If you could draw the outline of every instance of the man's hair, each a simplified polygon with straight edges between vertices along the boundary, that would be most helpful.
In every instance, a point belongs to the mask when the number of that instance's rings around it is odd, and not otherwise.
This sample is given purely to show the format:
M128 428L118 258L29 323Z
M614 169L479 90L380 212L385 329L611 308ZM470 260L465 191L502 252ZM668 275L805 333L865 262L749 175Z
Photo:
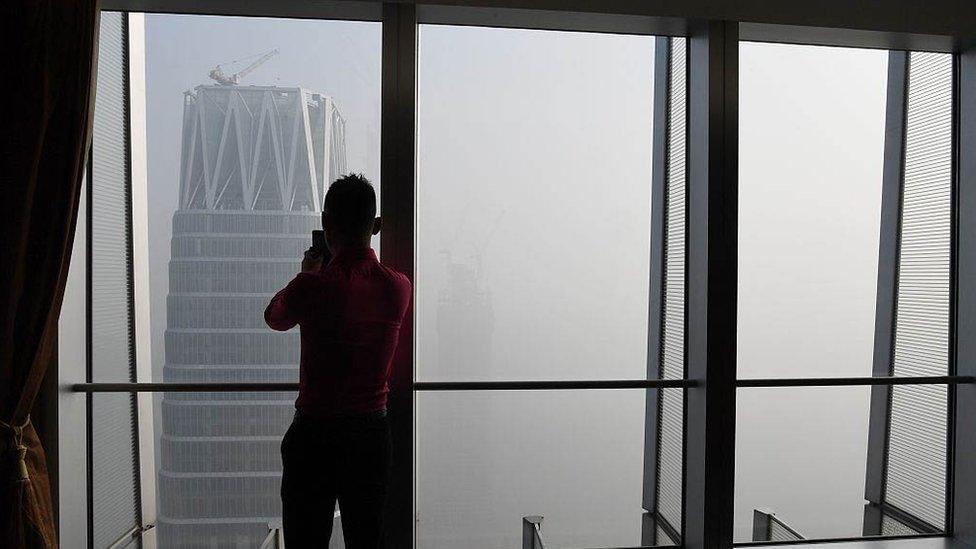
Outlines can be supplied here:
M325 196L324 207L334 221L336 230L341 234L352 235L360 234L370 229L376 214L376 195L372 184L361 174L348 174L334 181L330 186Z

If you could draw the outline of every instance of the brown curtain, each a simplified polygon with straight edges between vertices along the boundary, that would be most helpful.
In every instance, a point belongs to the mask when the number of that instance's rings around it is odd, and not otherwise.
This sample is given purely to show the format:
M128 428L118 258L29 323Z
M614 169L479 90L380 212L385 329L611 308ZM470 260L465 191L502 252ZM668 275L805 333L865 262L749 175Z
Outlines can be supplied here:
M98 12L97 0L5 0L0 8L2 44L0 70L5 90L0 101L0 423L0 545L7 548L48 548L57 546L50 488L43 449L28 417L47 366L53 361L57 322L65 284L91 127Z

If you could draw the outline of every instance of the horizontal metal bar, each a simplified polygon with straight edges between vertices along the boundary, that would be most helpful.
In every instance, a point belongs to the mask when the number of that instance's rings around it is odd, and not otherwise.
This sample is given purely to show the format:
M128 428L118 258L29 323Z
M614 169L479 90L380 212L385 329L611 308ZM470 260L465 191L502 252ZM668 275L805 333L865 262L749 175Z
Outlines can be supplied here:
M663 388L686 388L698 386L697 381L684 379L670 380L653 379L649 380L590 380L568 381L488 381L466 382L414 382L414 391L475 391L498 390L564 390L587 389L640 389Z
M952 52L958 47L958 40L950 36L929 34L895 33L882 31L829 27L818 27L799 25L740 22L740 41L826 46L915 51Z
M575 380L437 382L415 382L412 389L416 391L480 391L503 390L554 390L690 388L699 386L697 380L681 379L655 379L637 380ZM822 378L740 379L736 381L736 387L743 388L770 387L808 387L898 385L952 385L976 383L976 376L928 376L906 377L856 377ZM114 392L130 393L151 392L253 392L298 391L298 383L79 383L71 386L71 391L87 393Z
M622 389L679 388L695 387L698 383L693 380L591 380L569 381L487 381L465 382L415 382L412 390L419 391L524 390ZM71 391L87 393L118 392L138 393L143 392L253 392L298 391L298 383L79 383L71 386Z
M142 393L165 392L263 392L286 391L297 391L299 384L295 383L79 383L71 386L72 392L97 393Z
M868 505L877 508L883 516L887 516L915 531L921 534L939 535L944 533L942 529L935 526L889 503L884 502L879 504L874 502L868 502Z
M925 4L926 17L916 17L916 3L909 0L892 0L880 3L875 0L837 0L790 3L789 9L773 9L767 0L686 0L682 2L635 2L631 0L569 0L541 2L537 0L409 0L405 2L425 8L453 7L459 5L471 9L534 11L571 12L583 14L649 17L665 19L709 19L744 22L746 37L770 35L773 40L784 39L790 29L797 35L794 41L801 43L884 48L890 43L894 49L921 47L941 51L950 47L956 49L972 38L975 16L968 11L960 9L958 0L931 0ZM283 2L279 0L103 0L101 9L108 10L273 17L326 18L377 20L381 1L318 0L314 2ZM788 27L770 31L759 25ZM949 47L944 36L955 37Z
M282 2L278 0L102 0L101 11L118 11L175 14L187 14L211 16L238 16L366 21L382 21L382 3L378 1L322 0L312 2Z
M838 386L876 386L940 384L948 385L969 384L976 383L976 376L918 376L912 377L906 376L900 377L892 376L890 377L852 377L824 378L738 379L735 386L739 388L754 387L815 387Z
M658 17L616 13L574 12L562 10L550 10L482 7L457 5L418 4L417 9L418 23L425 24L567 31L596 32L623 34L671 36L687 36L687 22L680 18Z

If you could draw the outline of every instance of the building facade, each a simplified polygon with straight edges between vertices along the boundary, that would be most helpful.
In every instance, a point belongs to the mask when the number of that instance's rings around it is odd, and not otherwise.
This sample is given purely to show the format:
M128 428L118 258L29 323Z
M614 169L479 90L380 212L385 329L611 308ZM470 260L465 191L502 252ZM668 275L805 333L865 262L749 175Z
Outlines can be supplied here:
M299 88L232 86L200 86L185 94L181 159L180 204L173 217L164 372L164 382L298 382L299 332L274 333L264 325L263 310L272 295L294 276L313 229L320 227L320 212L327 185L345 171L344 121L331 98ZM163 547L257 547L268 534L269 525L280 521L280 441L293 415L294 392L224 393L168 393L163 395L158 486L160 540Z

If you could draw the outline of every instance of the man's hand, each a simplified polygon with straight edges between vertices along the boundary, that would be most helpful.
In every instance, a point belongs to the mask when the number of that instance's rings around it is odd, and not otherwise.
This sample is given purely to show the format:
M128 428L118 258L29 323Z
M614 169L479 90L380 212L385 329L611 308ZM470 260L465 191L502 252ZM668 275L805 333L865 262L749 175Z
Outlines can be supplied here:
M305 253L301 265L301 272L306 273L313 273L317 272L321 269L323 260L322 256L318 254L310 247Z

